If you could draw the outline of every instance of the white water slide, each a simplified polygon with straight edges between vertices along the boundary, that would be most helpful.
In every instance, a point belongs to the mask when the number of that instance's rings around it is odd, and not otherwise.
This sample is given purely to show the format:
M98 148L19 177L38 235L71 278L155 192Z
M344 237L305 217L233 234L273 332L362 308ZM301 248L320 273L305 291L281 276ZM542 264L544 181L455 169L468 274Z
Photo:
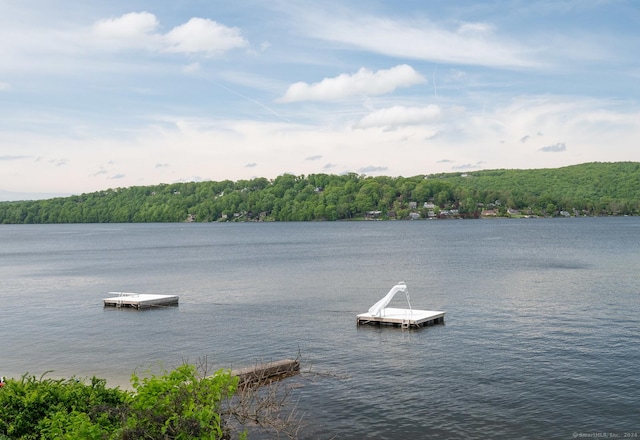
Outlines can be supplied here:
M369 308L368 312L373 316L382 316L385 308L391 301L396 293L403 291L406 295L407 301L409 304L409 309L411 310L410 298L406 284L404 282L400 282L392 287L390 291L384 297Z

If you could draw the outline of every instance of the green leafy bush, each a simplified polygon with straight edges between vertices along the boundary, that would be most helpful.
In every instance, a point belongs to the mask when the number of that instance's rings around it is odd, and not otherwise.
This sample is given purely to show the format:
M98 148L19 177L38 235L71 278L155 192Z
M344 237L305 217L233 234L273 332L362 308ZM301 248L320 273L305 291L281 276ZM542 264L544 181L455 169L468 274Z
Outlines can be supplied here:
M131 382L135 391L129 397L130 413L123 432L123 438L155 438L184 440L191 439L222 439L225 433L220 411L223 400L231 397L235 393L238 377L232 377L229 371L221 370L212 376L199 377L196 368L191 365L183 365L170 372L165 372L159 376L153 375L144 379L134 374Z
M174 370L142 378L134 373L132 380L133 391L106 388L106 380L93 378L88 383L75 379L51 379L26 375L18 380L9 379L0 390L0 439L38 440L43 439L84 439L95 440L120 439L124 440L139 439L220 439L228 437L221 414L221 403L234 394L238 379L231 376L229 371L221 370L212 376L198 377L196 366L182 365Z
M108 438L102 435L113 431L120 426L126 403L127 393L117 388L113 389L107 388L105 379L92 378L88 384L74 378L66 380L23 375L19 380L7 380L5 386L0 389L0 435L12 439L71 438ZM66 434L93 431L94 435L70 436Z

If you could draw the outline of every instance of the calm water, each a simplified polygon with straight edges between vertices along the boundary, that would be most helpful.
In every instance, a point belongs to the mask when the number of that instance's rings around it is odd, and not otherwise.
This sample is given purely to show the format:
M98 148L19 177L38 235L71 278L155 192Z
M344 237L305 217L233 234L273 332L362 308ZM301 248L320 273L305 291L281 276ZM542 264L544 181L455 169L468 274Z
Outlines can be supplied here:
M53 370L52 377L104 377L113 385L127 386L131 372L163 364L167 368L206 357L214 368L238 367L302 354L303 369L336 374L305 379L295 393L306 416L308 438L575 438L575 434L640 432L640 294L640 217L585 219L320 223L0 226L0 373L11 378ZM408 284L413 308L447 311L446 324L413 331L390 328L355 327L355 319L401 280ZM180 294L180 307L141 312L103 308L102 299L109 291ZM405 307L406 300L399 295L390 306Z

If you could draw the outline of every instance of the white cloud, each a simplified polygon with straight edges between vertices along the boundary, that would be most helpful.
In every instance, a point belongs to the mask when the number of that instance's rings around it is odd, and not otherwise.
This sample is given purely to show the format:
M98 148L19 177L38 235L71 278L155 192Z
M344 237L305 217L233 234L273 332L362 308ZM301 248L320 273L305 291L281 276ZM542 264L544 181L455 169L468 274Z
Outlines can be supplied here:
M591 161L640 160L637 144L640 134L638 110L629 111L619 103L570 97L525 96L480 112L442 107L437 122L441 135L434 137L431 124L398 126L395 130L385 130L375 127L356 129L344 124L323 125L208 118L167 117L131 133L131 137L121 138L97 131L90 137L41 137L27 131L17 138L10 131L8 139L25 156L44 156L38 163L6 157L0 161L0 174L4 179L2 186L11 191L39 191L41 187L60 192L89 191L112 186L114 181L105 179L117 173L126 176L118 180L118 186L144 185L173 181L195 175L214 180L253 178L258 168L260 177L273 178L285 172L308 174L330 171L337 173L352 171L381 172L368 166L386 167L385 174L396 176L452 171L454 165L460 169L487 168L547 168ZM57 168L47 155L52 151L70 151L67 166ZM549 137L572 147L558 154L543 154L539 149L550 146ZM108 173L96 175L87 183L87 170L106 169ZM531 136L526 143L519 142L524 133L533 133L544 132L545 136ZM102 165L119 156L117 170ZM189 145L189 154L184 154L184 145ZM85 148L89 140L94 148Z
M277 176L283 172L310 174L329 169L338 173L385 166L389 175L411 175L486 164L486 168L547 168L588 161L640 160L640 115L636 85L640 72L634 64L633 20L599 2L597 10L575 22L580 2L573 0L575 11L534 13L552 1L508 7L474 3L473 14L451 5L384 1L358 8L344 2L256 2L250 11L239 4L190 8L160 6L160 2L138 1L135 12L113 3L81 2L70 11L45 0L0 2L0 42L0 76L0 150L0 187L16 191L87 191L115 185L106 176L124 175L116 183L123 186L175 181L197 175L214 180ZM558 154L540 152L560 141L566 149ZM598 21L604 10L628 21ZM226 51L241 56L208 58ZM527 67L554 66L544 72ZM118 166L104 165L117 156ZM282 104L264 105L279 97ZM598 22L597 30L583 24Z
M403 64L384 70L372 71L363 67L357 72L353 74L342 74L336 77L323 79L321 82L310 84L303 82L299 82L292 84L278 101L286 103L301 101L333 101L356 96L373 96L389 93L400 87L407 87L426 82L425 78L408 65Z
M472 22L465 22L460 25L457 31L458 34L473 34L475 35L488 33L494 30L494 26L492 24L476 22L470 23Z
M99 45L113 49L142 48L153 51L161 51L173 53L198 54L207 56L216 55L235 48L245 47L249 43L242 36L240 29L226 26L210 19L195 17L185 23L175 27L165 34L158 32L160 23L154 14L147 12L131 12L116 18L105 19L95 22L92 28L92 33ZM197 67L193 64L186 67L187 72Z
M312 14L307 11L300 11L296 16L300 32L323 40L347 45L372 52L400 58L406 58L458 64L513 68L540 67L541 63L536 58L540 49L513 39L503 38L494 28L492 23L463 23L457 28L452 28L424 19L411 19L401 20L358 14L344 10L342 16L325 14L321 11Z
M154 14L147 12L132 12L123 15L117 18L107 19L100 20L93 25L93 31L96 35L107 38L122 39L129 39L142 38L150 34L156 30L159 25L159 23Z
M112 50L137 49L156 50L159 46L159 35L156 31L159 26L159 22L154 14L147 12L131 12L116 18L105 19L95 22L91 29L92 33L95 38L94 42L101 48Z
M407 107L398 105L377 110L364 117L356 124L356 128L383 127L400 126L417 125L433 121L439 118L441 114L441 110L439 106L431 105L424 107Z
M239 29L234 27L228 27L209 19L194 17L186 23L174 28L163 37L167 45L165 50L169 52L188 53L188 54L199 53L208 55L212 55L220 53L236 48L241 48L247 46L248 42L243 38Z

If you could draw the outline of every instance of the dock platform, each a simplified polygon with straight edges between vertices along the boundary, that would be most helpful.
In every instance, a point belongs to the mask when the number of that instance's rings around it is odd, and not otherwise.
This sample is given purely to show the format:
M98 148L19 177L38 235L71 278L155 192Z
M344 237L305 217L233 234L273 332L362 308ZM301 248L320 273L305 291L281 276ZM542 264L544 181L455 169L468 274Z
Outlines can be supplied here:
M444 318L445 312L441 311L415 310L417 309L383 308L384 312L380 316L369 313L365 313L357 315L357 325L363 325L367 324L376 325L387 325L396 326L404 328L420 328L424 326L444 323Z
M179 297L175 295L145 294L122 292L109 292L109 294L114 296L104 299L104 306L121 307L128 307L138 309L162 306L174 306L178 305Z
M238 387L242 388L246 387L253 388L268 384L272 382L281 380L285 378L299 374L300 370L300 363L298 359L284 359L282 360L269 362L255 365L255 366L232 370L230 375L239 377Z

